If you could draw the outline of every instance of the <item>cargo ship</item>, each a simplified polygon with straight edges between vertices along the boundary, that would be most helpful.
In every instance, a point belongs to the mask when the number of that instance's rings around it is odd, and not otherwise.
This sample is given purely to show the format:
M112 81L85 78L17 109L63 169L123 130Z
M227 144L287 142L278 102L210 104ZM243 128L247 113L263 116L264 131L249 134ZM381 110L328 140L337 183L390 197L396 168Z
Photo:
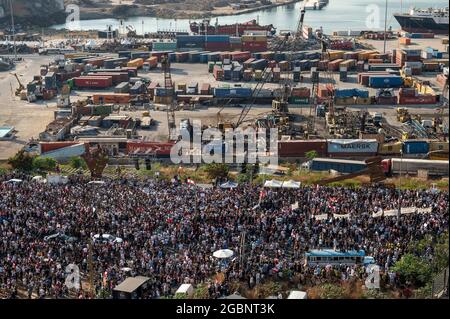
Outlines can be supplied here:
M256 20L252 20L248 22L243 23L239 23L228 25L218 25L217 20L215 25L211 25L209 20L204 20L201 22L190 22L190 28L191 32L195 34L207 34L211 35L215 34L219 35L242 36L247 31L266 31L268 34L273 35L276 33L276 30L272 24L263 26L259 25Z
M418 9L414 8L408 13L402 13L394 14L394 16L400 25L403 31L414 33L426 33L445 34L449 34L448 27L449 29L449 9L447 6L446 8L436 9L431 8L427 9Z

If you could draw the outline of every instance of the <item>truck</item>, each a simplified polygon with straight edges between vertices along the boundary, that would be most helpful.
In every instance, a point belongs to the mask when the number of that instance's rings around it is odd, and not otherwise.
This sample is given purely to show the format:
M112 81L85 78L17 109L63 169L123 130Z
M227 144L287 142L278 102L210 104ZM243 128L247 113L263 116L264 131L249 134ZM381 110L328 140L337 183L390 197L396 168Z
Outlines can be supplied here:
M399 174L418 175L418 171L421 170L427 171L429 176L444 177L449 176L449 160L433 160L415 159L395 158L390 159L386 159L382 161L382 165L383 171L387 176L397 175Z

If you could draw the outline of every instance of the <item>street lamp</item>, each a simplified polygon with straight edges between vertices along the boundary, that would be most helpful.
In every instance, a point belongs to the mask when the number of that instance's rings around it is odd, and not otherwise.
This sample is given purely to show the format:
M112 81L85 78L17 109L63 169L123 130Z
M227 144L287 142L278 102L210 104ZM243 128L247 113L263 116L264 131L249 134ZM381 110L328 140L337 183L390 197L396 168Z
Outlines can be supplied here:
M388 7L388 0L386 0L385 7L385 19L384 36L384 53L386 53L386 49L387 33L387 23Z
M402 216L401 215L401 190L402 172L403 154L403 150L400 150L400 157L401 155L400 162L399 179L399 185L398 190L399 194L398 199L398 217Z

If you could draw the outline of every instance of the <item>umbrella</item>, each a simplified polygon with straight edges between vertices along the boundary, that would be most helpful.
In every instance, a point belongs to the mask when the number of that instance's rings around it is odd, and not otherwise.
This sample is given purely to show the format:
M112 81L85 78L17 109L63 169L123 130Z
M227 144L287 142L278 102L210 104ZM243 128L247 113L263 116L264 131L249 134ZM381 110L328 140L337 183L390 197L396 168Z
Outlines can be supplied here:
M215 258L224 259L231 258L234 254L235 253L231 250L227 249L220 249L222 250L215 251L213 254L213 255Z
M220 185L221 188L228 189L236 188L238 185L237 183L230 181L229 181L225 183Z
M300 188L300 182L296 182L292 180L287 181L283 182L282 187L285 188Z

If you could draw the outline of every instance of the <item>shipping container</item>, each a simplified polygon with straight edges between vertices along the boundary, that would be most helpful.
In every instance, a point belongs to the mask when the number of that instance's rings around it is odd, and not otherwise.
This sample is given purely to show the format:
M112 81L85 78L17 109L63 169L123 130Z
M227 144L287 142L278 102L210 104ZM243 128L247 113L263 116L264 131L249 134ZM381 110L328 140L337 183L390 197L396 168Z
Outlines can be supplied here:
M406 154L427 154L429 151L429 145L427 141L412 140L408 140L403 142L403 153Z
M77 77L73 79L74 81L74 85L79 88L88 88L97 89L108 88L112 86L113 85L112 78L111 76L97 77L89 77L85 76L83 77Z
M403 78L399 76L391 75L374 75L369 77L369 86L375 88L394 88L401 87L403 84Z
M398 142L394 143L387 143L380 145L379 152L378 150L379 155L400 155L403 145L403 143L401 142Z
M119 84L115 87L114 93L119 93L117 94L124 93L129 93L129 91L130 87L128 82L123 82Z
M326 140L292 140L290 141L278 141L278 155L282 158L302 158L306 157L306 153L313 151L317 152L318 156L327 156L327 145Z
M137 81L130 89L130 94L133 95L137 95L145 93L145 84L143 82Z
M332 139L327 141L327 149L329 156L339 156L343 154L352 155L364 155L368 156L372 155L376 155L378 150L378 141L369 139L368 140L358 139Z
M236 97L247 98L252 96L252 89L250 88L236 87L234 88L215 88L214 91L214 96L217 98L225 98Z
M131 99L130 94L125 93L121 93L117 94L109 93L111 94L94 94L92 98L95 105L96 104L129 104Z
M200 88L200 94L203 95L209 95L211 91L211 87L210 84L206 83L203 83Z
M363 161L346 160L340 159L318 158L314 158L310 163L310 170L315 171L328 171L333 170L343 174L349 174L358 172L363 170L367 168L367 164Z
M90 77L109 77L109 75L112 79L113 85L116 85L123 82L128 82L129 80L129 74L126 72L98 72L94 73L92 72L87 74Z
M170 157L171 151L175 143L148 142L143 141L139 140L140 141L127 141L126 152L129 155L150 154L154 154L158 158L166 158Z
M398 102L398 103L402 105L406 105L410 104L412 105L416 104L421 105L430 105L435 104L439 101L437 101L437 96L433 95L418 95L410 97L404 96L400 96Z
M449 142L433 141L432 140L429 144L429 151L432 152L442 151L448 153L449 151Z
M395 158L392 159L387 159L382 161L383 170L387 175L400 174L417 175L420 169L421 170L427 171L429 176L439 176L443 177L449 175L449 160L433 160L415 159Z

